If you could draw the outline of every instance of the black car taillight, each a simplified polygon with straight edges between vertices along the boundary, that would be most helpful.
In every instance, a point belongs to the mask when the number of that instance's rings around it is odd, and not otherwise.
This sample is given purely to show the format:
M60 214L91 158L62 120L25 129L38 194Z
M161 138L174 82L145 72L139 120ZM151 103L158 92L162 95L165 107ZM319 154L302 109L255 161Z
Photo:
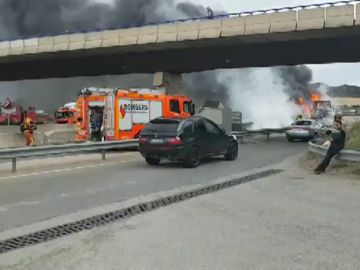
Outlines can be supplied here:
M167 143L171 145L182 145L183 142L182 141L179 137L174 137L176 138L169 138L167 139Z
M147 142L147 138L143 137L140 137L139 140L139 144L145 144Z

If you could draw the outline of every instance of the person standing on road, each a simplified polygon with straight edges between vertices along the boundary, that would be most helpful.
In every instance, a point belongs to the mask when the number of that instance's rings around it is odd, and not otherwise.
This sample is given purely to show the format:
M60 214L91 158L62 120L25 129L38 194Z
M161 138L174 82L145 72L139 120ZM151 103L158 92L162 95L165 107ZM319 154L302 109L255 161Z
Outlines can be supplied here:
M35 145L35 141L33 135L34 130L36 130L36 126L31 118L27 116L26 115L24 121L22 124L22 128L21 128L23 131L26 144L26 146L33 146Z
M329 148L324 159L323 160L315 170L314 172L315 174L319 174L324 173L330 162L332 158L340 152L345 146L346 134L344 130L341 122L335 121L334 123L334 127L335 131L330 131L326 132L331 135L331 143Z

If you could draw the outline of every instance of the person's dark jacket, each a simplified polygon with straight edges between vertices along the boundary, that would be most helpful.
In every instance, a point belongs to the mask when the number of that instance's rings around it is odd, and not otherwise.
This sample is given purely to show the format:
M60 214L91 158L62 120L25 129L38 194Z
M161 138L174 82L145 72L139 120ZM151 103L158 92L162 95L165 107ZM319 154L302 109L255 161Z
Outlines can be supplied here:
M344 130L342 129L337 133L332 133L332 143L335 147L335 145L339 147L340 148L344 148L345 146L346 134Z

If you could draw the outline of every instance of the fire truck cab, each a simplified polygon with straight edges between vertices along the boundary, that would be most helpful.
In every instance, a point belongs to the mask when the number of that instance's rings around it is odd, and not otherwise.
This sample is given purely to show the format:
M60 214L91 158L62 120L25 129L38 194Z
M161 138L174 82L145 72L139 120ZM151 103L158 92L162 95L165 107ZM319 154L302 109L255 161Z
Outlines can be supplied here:
M61 107L56 110L55 115L55 122L58 124L76 124L77 120L77 111L78 113L77 107L77 103L75 102L70 102L72 103L68 103Z
M78 106L79 112L77 138L78 141L92 140L99 140L103 139L107 141L133 139L138 137L141 131L149 121L157 117L176 118L186 118L194 114L194 107L191 99L184 96L169 96L153 90L147 89L134 89L126 90L110 88L96 88L92 87L83 89L80 94L78 100ZM99 121L101 124L101 133L99 133Z

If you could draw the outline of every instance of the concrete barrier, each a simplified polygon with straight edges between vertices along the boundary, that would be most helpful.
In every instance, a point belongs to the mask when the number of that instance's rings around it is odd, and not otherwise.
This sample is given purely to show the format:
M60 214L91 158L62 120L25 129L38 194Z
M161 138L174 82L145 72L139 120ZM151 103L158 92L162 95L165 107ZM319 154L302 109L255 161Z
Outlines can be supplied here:
M199 35L199 21L195 21L191 22L188 22L180 23L178 29L178 34L177 41L196 40L198 39Z
M73 125L48 125L40 127L37 131L34 132L34 137L36 145L59 144L69 143L75 141L76 133L76 127ZM14 130L18 130L18 126L14 126L14 128L10 129L10 132L0 133L0 148L8 148L21 147L25 146L25 140L23 134Z
M30 38L32 39L28 39L24 40L24 53L27 54L32 54L37 53L39 45L38 42L38 38Z
M102 47L114 47L119 45L120 41L120 30L112 30L108 31L104 31L102 37Z
M199 39L215 38L219 38L221 36L222 24L222 20L220 19L216 19L218 20L210 20L200 21L199 24Z
M47 52L51 52L54 44L53 38L51 37L42 37L44 38L39 38L38 42L39 44L38 52L40 53Z
M124 29L119 31L120 33L120 41L119 45L122 46L131 45L135 45L138 43L139 33L139 28L131 28L127 29Z
M354 24L355 17L354 12L354 6L352 5L347 5L343 6L329 7L326 10L326 18L325 27L328 28L340 27L349 26L353 26Z
M268 14L261 14L257 15L247 16L245 18L245 35L262 34L264 34L269 33L270 29L270 15Z
M54 36L53 39L53 44L52 51L64 51L68 50L69 46L69 35L60 35L58 36Z
M295 31L297 26L297 16L296 11L287 11L289 12L284 12L274 13L270 15L270 32L274 33L277 32L284 32Z
M85 47L86 49L97 48L101 47L102 41L102 32L90 32L85 34Z
M75 142L76 135L76 131L73 131L65 130L63 131L53 131L45 132L45 137L46 141L45 144L62 144Z
M241 36L245 34L245 17L236 17L238 18L234 18L224 19L222 21L222 26L221 37Z
M19 133L1 134L0 135L0 148L7 148L20 147L25 145L25 141L22 134L19 131Z
M325 22L325 15L326 9L324 8L315 8L313 9L307 9L298 11L298 21L297 30L304 31L302 30L322 29L324 28Z
M8 41L4 41L0 42L0 56L7 56L9 54L10 50L10 42Z
M164 42L174 42L177 40L178 32L178 23L173 23L175 24L169 24L159 25L158 32L157 42L159 43Z
M81 34L73 34L69 35L69 50L75 50L84 49L85 45L85 34L83 33L79 33Z
M360 3L357 3L355 6L355 25L360 25Z
M24 136L22 133L18 132L14 133L0 134L0 148L9 148L24 147L25 145L25 141ZM47 141L45 136L47 136L42 132L34 132L34 138L36 145L42 145L46 144Z
M20 40L15 40L10 42L10 50L9 54L12 55L18 55L23 54L24 50L24 40L22 40L18 39Z
M138 45L139 44L145 44L156 43L157 41L158 30L158 26L148 26L144 27L141 27L139 31Z

